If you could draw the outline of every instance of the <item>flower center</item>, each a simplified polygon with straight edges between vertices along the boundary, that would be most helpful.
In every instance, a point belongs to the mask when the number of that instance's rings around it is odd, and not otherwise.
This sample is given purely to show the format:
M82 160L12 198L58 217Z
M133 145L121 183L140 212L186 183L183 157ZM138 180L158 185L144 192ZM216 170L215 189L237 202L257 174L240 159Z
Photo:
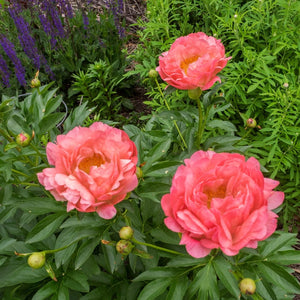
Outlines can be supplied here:
M104 163L105 163L105 161L102 157L102 156L98 154L94 154L93 156L84 158L79 164L78 166L80 170L84 171L85 173L89 174L90 170L91 167L96 166L98 167Z
M211 202L213 198L225 198L226 194L226 188L225 186L221 186L217 188L212 190L212 189L207 190L203 192L207 195L207 202L206 204L209 209L211 206Z
M187 71L190 64L198 60L199 57L197 56L192 56L181 62L180 67L185 73L186 75L187 73Z

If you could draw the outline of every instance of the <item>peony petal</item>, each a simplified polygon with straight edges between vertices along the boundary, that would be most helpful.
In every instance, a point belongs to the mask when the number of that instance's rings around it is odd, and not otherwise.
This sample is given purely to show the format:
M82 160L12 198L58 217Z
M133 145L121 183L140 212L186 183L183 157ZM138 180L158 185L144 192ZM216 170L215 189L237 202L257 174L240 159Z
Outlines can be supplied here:
M112 205L103 205L99 207L98 207L96 211L99 215L101 218L108 219L112 219L116 214L116 210L114 206Z
M196 258L201 258L207 256L211 251L211 249L207 248L202 246L200 241L193 239L188 236L188 234L184 233L181 240L180 245L185 244L187 252L192 256Z

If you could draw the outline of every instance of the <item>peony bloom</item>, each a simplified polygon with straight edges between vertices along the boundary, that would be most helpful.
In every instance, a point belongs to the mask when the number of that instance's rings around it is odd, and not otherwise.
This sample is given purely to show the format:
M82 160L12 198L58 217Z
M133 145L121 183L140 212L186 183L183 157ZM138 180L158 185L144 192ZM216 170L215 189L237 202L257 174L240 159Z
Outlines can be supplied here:
M124 131L109 126L100 122L96 122L88 128L80 127L76 127L65 135L58 135L56 144L50 142L47 146L47 157L49 162L55 168L46 168L42 172L37 174L39 182L54 196L57 201L67 201L67 211L74 209L83 212L92 212L96 211L100 217L107 219L114 218L116 211L114 205L126 198L126 194L136 188L138 182L136 174L137 150L135 145Z
M225 49L222 43L218 40L211 36L208 36L202 32L194 33L176 39L169 51L163 53L159 58L159 65L156 69L159 73L162 79L172 86L179 89L186 90L191 90L199 87L202 90L208 90L217 81L221 81L217 75L226 65L230 57L226 58L225 55Z
M181 244L186 245L187 252L192 256L198 258L208 255L212 249L219 248L227 255L231 256L236 255L243 247L256 248L257 242L266 239L276 230L277 222L277 215L271 210L282 204L285 193L272 190L280 183L264 177L260 170L259 162L252 157L246 161L244 156L237 154L198 151L189 159L185 159L185 164L179 167L174 176L170 193L163 196L161 204L166 216L165 223L167 227L173 231L182 233Z

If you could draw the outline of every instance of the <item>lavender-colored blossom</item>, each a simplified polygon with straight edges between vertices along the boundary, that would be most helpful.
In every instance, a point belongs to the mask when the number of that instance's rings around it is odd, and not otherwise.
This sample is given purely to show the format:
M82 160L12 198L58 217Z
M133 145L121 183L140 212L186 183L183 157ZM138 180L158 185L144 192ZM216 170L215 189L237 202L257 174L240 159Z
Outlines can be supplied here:
M71 5L69 1L62 0L58 0L58 3L62 11L68 19L69 18L73 18L74 16L73 10Z
M83 10L82 15L83 21L84 29L87 30L89 25L89 19L85 12Z
M104 1L108 9L109 10L110 10L113 16L115 25L118 31L119 36L122 40L125 36L125 30L123 26L121 24L120 16L123 12L124 8L124 5L123 0L118 0L117 2L114 0L106 0Z
M62 22L61 23L60 17L56 8L56 3L55 1L44 0L41 4L41 9L48 17L52 22L53 26L52 27L52 32L51 36L58 36L62 38L65 38L65 33Z
M0 72L2 80L2 82L5 87L9 87L10 84L9 83L10 73L7 65L5 60L4 59L0 53Z
M13 19L17 29L18 29L19 35L18 37L21 45L25 53L32 61L35 68L38 69L40 68L40 56L38 52L38 50L35 44L35 41L31 35L28 26L26 22L21 15L17 14L17 10L12 7L8 9L8 10L12 19Z
M25 70L21 62L17 56L14 45L2 34L0 34L0 43L3 49L6 54L14 64L16 76L19 82L22 86L25 86L26 85L25 74Z

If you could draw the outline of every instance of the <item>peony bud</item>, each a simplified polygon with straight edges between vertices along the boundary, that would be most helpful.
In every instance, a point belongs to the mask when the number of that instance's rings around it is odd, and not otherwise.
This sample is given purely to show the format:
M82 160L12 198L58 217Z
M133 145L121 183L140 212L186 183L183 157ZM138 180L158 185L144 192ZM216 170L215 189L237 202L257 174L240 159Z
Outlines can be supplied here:
M38 269L44 266L46 260L44 252L33 252L29 257L27 261L29 266L35 269Z
M196 89L188 90L188 95L190 99L195 100L199 99L202 93L202 91L198 86Z
M130 252L131 254L131 252L134 247L130 241L126 240L120 240L116 245L116 249L121 255L125 256L129 254Z
M32 78L31 85L32 88L37 88L41 86L41 83L39 79L38 78L34 78L33 80Z
M151 69L148 74L149 77L152 78L157 78L158 74L158 72L156 71L157 70Z
M142 178L143 177L143 173L141 168L140 167L136 167L136 174L138 179Z
M255 128L257 124L255 119L249 118L246 122L246 126L250 128Z
M239 287L242 293L242 294L247 295L253 295L255 293L256 289L256 285L254 280L250 278L245 278L241 280L239 284Z
M284 88L288 88L289 86L289 85L286 81L283 85Z
M25 147L29 145L31 140L31 138L27 133L21 132L23 133L18 134L16 138L16 143L20 146Z
M124 240L129 240L133 238L133 230L132 228L128 226L125 226L120 229L119 234L120 238Z

